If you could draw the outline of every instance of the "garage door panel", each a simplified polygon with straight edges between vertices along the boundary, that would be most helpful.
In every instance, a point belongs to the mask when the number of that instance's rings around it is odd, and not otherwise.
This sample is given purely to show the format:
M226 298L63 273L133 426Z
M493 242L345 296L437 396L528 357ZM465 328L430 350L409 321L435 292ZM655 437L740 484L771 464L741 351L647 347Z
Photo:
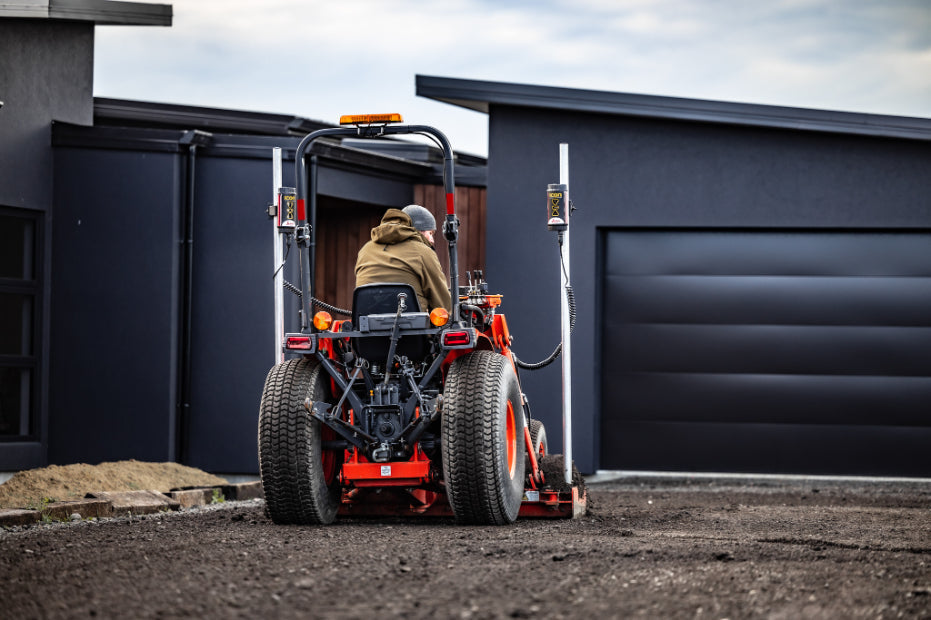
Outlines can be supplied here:
M915 475L916 470L931 473L928 429L931 425L931 234L926 232L684 231L614 230L603 233L600 301L601 463L605 468Z
M630 373L616 376L610 388L603 392L603 410L619 415L624 421L643 421L737 423L757 424L761 423L863 425L931 426L926 405L931 402L931 377L873 377L737 374Z
M823 326L775 325L691 325L612 323L605 326L607 341L621 343L619 350L605 352L612 358L609 363L618 372L682 372L783 374L820 374L882 376L927 376L931 367L931 328Z
M931 455L927 448L931 443L931 428L879 426L804 426L773 424L720 424L645 422L625 422L614 427L602 437L602 466L606 469L629 469L628 464L634 461L638 469L664 471L737 471L778 472L802 474L826 474L897 476L907 471L912 476L931 477Z
M926 326L929 321L927 308L931 308L931 278L891 277L801 277L708 275L704 276L626 276L605 274L605 312L618 321L638 323L693 323L702 322L726 324L752 323L778 325L859 325Z
M706 275L725 274L755 276L898 277L931 277L931 265L928 261L928 236L906 232L834 232L828 233L709 231L644 231L643 235L625 233L624 239L606 246L604 266L606 273L618 275Z

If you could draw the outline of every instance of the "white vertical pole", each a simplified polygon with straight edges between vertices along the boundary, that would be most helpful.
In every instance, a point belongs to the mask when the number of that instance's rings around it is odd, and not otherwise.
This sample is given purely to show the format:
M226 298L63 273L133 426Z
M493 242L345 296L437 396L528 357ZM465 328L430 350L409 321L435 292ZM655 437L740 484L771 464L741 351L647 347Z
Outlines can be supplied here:
M284 353L282 347L284 334L283 287L283 274L280 269L282 258L282 237L277 226L278 218L272 218L274 258L274 284L275 346L275 365L284 361ZM282 151L280 147L273 147L273 188L272 202L278 209L278 191L282 184Z
M561 311L563 406L563 434L564 442L563 451L565 466L565 481L570 486L572 482L572 427L571 404L572 400L571 385L571 348L569 306L565 287L569 284L570 264L570 227L571 212L569 201L571 194L569 190L569 144L561 143L559 147L560 169L560 176L559 183L566 186L565 206L566 210L565 219L568 226L564 234L563 249L563 267L560 271L560 278L562 285L560 289Z

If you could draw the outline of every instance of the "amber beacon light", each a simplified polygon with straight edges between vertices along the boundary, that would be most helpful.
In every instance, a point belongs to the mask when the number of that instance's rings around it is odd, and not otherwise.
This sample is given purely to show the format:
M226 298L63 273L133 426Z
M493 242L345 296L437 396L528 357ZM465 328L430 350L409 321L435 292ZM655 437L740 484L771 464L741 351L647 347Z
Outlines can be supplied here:
M342 115L340 118L340 125L359 125L382 124L399 123L404 121L400 113L389 113L387 114L372 114L350 115Z

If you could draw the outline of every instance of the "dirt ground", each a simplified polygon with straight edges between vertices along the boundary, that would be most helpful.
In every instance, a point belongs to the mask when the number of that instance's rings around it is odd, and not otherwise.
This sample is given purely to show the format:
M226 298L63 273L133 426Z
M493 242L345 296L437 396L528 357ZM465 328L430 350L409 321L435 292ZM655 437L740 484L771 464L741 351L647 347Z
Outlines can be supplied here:
M702 480L627 479L619 482L589 484L592 514L575 521L523 520L509 527L464 527L447 520L341 520L327 527L275 526L264 516L261 500L152 516L38 526L0 533L0 598L5 618L125 617L430 618L626 618L931 618L931 485L924 483L859 483Z
M165 493L174 488L189 486L210 486L226 484L226 480L197 469L170 462L156 463L127 460L128 461L107 462L95 465L77 464L62 466L53 466L19 472L0 486L0 508L40 508L43 503L81 499L89 492L108 491L155 490Z

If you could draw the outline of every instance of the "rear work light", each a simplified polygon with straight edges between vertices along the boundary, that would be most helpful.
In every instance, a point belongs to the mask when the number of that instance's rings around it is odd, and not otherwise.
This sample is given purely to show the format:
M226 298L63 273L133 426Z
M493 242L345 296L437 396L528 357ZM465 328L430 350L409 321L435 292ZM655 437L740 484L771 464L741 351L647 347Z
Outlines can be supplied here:
M400 113L390 113L388 114L373 114L351 115L342 115L340 118L340 125L363 125L378 124L399 123L404 121Z
M313 351L314 347L314 339L312 336L302 335L287 335L285 338L285 349L292 350Z
M444 333L442 338L443 346L447 348L460 348L469 347L472 343L472 330L457 330Z

